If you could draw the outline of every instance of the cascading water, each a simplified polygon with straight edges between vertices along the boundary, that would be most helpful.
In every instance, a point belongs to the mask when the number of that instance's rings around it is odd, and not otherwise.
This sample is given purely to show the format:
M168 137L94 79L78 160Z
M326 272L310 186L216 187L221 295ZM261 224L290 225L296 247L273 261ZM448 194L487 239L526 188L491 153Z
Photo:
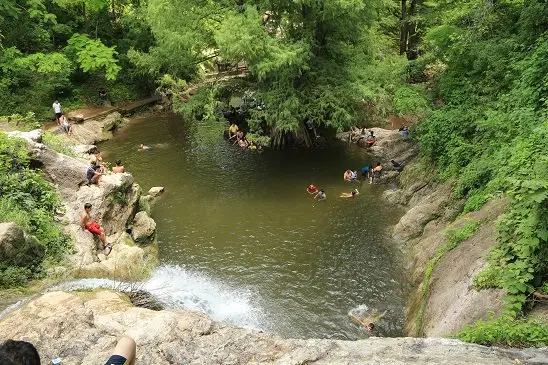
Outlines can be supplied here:
M257 300L249 289L232 287L206 275L178 266L160 266L148 280L132 286L148 292L154 296L163 307L170 309L183 309L200 311L206 313L214 320L231 323L241 327L260 329L264 328L265 324L261 309L252 305ZM88 290L98 288L114 289L124 287L125 283L107 279L80 279L60 283L48 289L50 291L61 290L65 291L82 290Z

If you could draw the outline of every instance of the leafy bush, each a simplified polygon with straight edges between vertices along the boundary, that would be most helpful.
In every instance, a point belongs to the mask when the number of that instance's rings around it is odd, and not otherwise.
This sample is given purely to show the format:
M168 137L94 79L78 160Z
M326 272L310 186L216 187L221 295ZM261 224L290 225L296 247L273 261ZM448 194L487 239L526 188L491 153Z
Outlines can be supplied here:
M49 148L65 155L72 156L76 156L73 150L67 143L67 142L55 135L48 131L45 131L42 136L42 142Z
M13 221L23 228L27 233L36 237L45 252L44 259L49 260L60 260L70 246L70 240L62 231L60 226L55 220L55 214L61 207L56 193L52 185L48 182L37 172L29 169L29 156L26 141L19 139L8 139L6 135L0 133L0 221ZM7 276L1 285L18 285L39 274L41 270L39 263L33 263L26 259L22 261L2 262L2 277Z
M10 288L12 287L23 286L32 278L33 274L29 268L23 267L5 266L7 267L0 267L0 289Z
M503 317L497 319L493 319L486 321L479 320L473 325L467 326L456 335L457 338L463 341L492 346L505 346L522 348L529 347L539 347L548 346L548 324L539 319L514 319Z

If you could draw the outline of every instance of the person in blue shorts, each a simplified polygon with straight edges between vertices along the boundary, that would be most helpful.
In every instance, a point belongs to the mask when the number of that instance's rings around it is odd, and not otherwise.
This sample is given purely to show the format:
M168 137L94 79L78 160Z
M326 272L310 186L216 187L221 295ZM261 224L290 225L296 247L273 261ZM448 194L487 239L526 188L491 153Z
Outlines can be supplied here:
M371 165L367 165L361 168L361 174L362 178L369 179L370 175L372 171L372 167Z
M105 364L106 365L134 365L136 357L136 344L134 340L130 337L124 335L118 342L112 354Z

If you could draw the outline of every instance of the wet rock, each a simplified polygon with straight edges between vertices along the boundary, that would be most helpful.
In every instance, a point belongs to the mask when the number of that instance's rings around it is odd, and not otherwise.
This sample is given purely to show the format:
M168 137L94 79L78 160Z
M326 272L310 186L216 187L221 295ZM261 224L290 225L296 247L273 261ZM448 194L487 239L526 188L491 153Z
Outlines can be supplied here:
M159 196L160 195L164 192L164 187L154 187L150 188L147 194L154 198Z
M63 363L89 365L102 364L109 356L119 337L128 335L135 339L137 346L137 364L270 364L288 365L310 363L319 364L330 364L437 365L441 364L464 365L476 364L489 365L507 365L525 363L530 359L542 359L542 349L510 350L466 344L456 340L425 338L370 338L365 340L349 341L321 339L295 340L215 322L202 313L180 310L167 310L155 311L133 306L126 295L106 290L74 293L58 292L47 293L11 313L0 322L0 340L11 339L30 341L36 346L44 364L49 362L48 354L54 354L62 359Z
M123 123L123 119L120 113L118 112L114 112L109 114L104 118L102 122L102 126L103 130L107 131L111 131L115 130Z
M147 212L141 211L136 214L133 223L131 235L135 242L141 243L145 243L149 242L153 239L155 231L156 225L154 220L148 216Z

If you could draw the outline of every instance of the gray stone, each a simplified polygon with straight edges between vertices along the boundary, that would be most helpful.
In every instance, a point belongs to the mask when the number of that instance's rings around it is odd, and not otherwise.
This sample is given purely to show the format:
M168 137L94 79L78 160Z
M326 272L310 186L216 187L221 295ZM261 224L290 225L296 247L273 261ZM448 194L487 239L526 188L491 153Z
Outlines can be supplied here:
M78 155L92 154L96 152L97 151L97 147L94 145L87 145L79 144L81 145L76 145L72 147L73 152Z
M153 237L155 232L156 224L154 220L148 216L147 212L141 211L136 214L133 221L132 232L132 237L135 241L139 243L143 243L150 242Z
M24 232L21 227L12 222L0 223L0 260L12 266L29 267L39 264L42 260L45 254L45 250L34 236L25 236Z
M18 250L25 245L26 241L23 230L16 223L10 222L5 223L0 223L0 261L9 261L16 255Z
M109 114L104 118L102 122L103 124L102 128L106 131L112 131L117 129L123 122L122 115L118 112L114 112Z
M28 132L14 131L5 133L7 134L9 138L21 138L26 140L30 142L39 143L43 142L42 141L42 137L43 131L40 129L36 129Z
M80 113L74 112L70 112L67 114L67 118L71 121L76 123L80 123L84 122L84 115Z
M147 194L153 197L153 198L157 197L163 193L165 189L163 188L165 187L154 187L150 188Z
M83 293L49 292L9 314L0 321L0 341L10 339L31 341L36 347L44 364L49 363L48 354L59 356L65 364L95 365L105 363L120 336L128 335L137 342L137 364L272 364L285 365L308 364L351 365L360 364L403 365L514 365L545 359L544 349L514 350L468 344L455 340L435 338L372 338L355 341L348 341L324 339L283 339L277 336L215 322L202 313L180 310L165 310L157 311L134 307L125 295L105 290Z

